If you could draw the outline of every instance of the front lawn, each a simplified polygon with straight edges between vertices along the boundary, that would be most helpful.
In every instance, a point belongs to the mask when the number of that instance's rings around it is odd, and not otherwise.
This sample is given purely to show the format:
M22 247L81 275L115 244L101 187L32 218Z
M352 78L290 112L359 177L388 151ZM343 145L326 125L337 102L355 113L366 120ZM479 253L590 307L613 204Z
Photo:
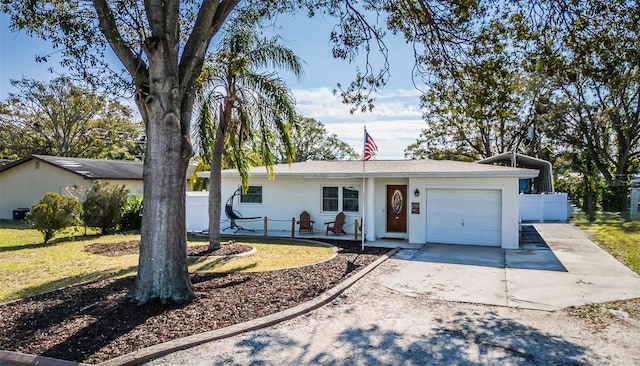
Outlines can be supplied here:
M589 223L583 215L578 215L573 220L575 225L589 233L592 239L608 252L624 264L640 275L640 221L625 222L619 215L612 213L604 213L597 216L596 222Z
M119 243L139 239L139 235L118 235L98 236L91 232L84 236L84 229L69 230L63 234L54 238L46 245L42 244L42 235L24 224L7 221L0 221L0 303L29 296L80 283L136 274L138 260L138 253L115 256L98 255L85 250L86 246L96 243ZM201 257L188 260L190 272L260 271L305 265L328 259L333 255L332 249L325 246L317 246L273 240L242 240L257 249L255 253L231 258ZM189 237L189 245L206 245L206 238Z

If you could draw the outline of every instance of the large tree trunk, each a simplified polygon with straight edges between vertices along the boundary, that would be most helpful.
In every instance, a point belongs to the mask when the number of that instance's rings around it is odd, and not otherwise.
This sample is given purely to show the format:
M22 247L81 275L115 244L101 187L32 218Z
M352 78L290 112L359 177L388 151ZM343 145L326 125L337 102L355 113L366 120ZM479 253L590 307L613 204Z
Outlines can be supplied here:
M147 148L144 163L144 200L138 273L133 287L128 295L134 301L140 304L157 299L164 303L169 302L182 303L190 301L194 298L187 266L185 205L186 173L192 150L189 138L185 135L181 123L182 109L188 107L180 97L176 62L165 55L166 46L159 42L148 52L151 63L149 95L139 93L136 101L146 124Z

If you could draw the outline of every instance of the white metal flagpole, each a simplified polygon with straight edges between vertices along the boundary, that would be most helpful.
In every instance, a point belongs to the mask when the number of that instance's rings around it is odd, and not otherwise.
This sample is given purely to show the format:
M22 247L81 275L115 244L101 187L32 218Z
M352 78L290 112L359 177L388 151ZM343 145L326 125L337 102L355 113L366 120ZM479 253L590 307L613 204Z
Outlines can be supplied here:
M362 231L361 229L362 237L362 244L361 249L364 250L365 235L366 209L366 203L367 199L366 192L366 181L365 174L366 176L365 162L371 158L371 153L374 151L378 151L378 148L372 137L369 135L366 129L366 126L364 126L363 164L362 194L363 197L362 202Z
M365 226L366 204L366 192L365 171L366 151L367 137L366 126L364 126L364 136L363 151L363 155L362 162L363 160L362 171L362 208L361 229L361 251L364 251L365 235Z

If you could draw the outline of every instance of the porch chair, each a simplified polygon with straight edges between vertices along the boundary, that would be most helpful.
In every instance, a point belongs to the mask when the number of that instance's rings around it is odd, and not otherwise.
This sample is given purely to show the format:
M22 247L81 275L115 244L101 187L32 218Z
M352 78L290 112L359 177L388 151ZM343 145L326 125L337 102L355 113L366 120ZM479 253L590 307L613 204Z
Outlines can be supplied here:
M345 216L343 212L341 212L336 215L335 221L327 222L325 223L326 227L326 231L325 235L328 235L329 231L333 232L335 235L346 234L346 233L343 228L344 226L345 220Z
M307 211L303 211L300 215L300 219L296 222L299 226L299 233L300 233L304 232L313 233L313 225L315 221L311 220L310 217L309 213Z

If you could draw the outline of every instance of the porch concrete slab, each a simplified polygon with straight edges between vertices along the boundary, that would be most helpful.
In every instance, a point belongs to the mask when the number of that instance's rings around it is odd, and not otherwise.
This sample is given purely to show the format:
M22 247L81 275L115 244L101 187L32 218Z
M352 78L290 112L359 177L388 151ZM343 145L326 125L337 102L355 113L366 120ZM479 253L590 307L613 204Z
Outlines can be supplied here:
M421 295L434 300L444 300L507 306L507 301L504 272L501 268L441 263L435 263L424 261L408 261L392 259L390 265L396 265L397 271L384 279L381 285L409 296L416 296Z
M401 240L380 238L373 241L366 241L364 246L371 247L391 248L414 249L418 249L422 248L425 244L417 243L409 243L408 240Z

